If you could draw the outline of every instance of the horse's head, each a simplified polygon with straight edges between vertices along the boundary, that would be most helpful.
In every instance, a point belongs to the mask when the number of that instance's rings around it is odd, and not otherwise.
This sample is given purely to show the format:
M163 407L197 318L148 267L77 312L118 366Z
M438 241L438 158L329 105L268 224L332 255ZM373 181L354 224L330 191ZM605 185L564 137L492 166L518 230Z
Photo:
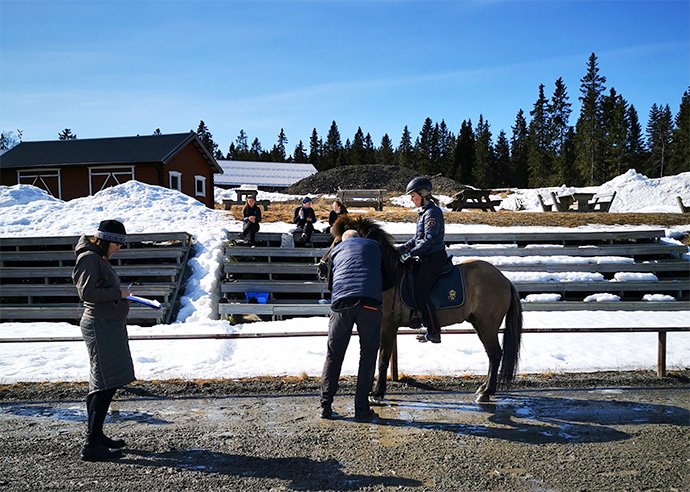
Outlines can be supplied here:
M373 240L377 242L382 246L383 260L386 264L385 270L392 273L401 266L400 259L400 255L395 248L395 240L391 235L384 231L380 224L373 220L366 217L360 216L347 215L341 215L332 226L331 234L335 237L331 248L338 244L342 239L342 235L348 230L356 230L361 237Z
M388 246L394 249L394 240L391 235L384 231L380 225L375 221L366 217L360 216L342 215L336 220L331 229L331 233L334 237L334 243L336 244L340 242L344 232L348 230L356 230L359 234L362 237L374 240L378 242L384 246Z

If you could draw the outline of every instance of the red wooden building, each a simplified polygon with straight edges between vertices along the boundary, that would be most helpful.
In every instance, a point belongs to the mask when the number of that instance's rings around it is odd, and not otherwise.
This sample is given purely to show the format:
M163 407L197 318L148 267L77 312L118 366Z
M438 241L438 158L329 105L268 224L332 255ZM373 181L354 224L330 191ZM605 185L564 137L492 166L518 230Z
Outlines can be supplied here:
M27 142L23 142L0 156L0 184L10 186L18 184L34 185L65 201L94 194L103 189L134 179L143 183L174 189L197 199L210 208L214 207L214 173L223 172L215 159L205 148L195 133L126 137Z

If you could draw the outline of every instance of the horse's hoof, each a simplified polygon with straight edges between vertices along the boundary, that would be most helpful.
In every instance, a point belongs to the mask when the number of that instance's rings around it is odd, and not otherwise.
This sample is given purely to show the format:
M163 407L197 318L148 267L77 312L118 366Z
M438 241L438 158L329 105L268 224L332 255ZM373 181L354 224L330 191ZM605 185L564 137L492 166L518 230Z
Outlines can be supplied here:
M476 398L475 401L477 403L489 403L490 401L490 395L489 395L485 393L478 393Z
M384 401L382 397L381 397L370 395L368 399L371 406L384 406Z

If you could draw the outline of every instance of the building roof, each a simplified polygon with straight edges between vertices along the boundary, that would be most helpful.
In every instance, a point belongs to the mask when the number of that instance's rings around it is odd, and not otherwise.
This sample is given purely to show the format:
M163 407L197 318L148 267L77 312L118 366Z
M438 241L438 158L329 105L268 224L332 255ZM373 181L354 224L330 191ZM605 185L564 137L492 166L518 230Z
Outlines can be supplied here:
M248 161L217 160L224 174L215 174L214 179L215 185L228 187L239 186L245 184L267 187L288 187L300 180L318 172L312 164L304 163L266 162Z
M194 132L187 133L123 137L26 142L21 143L0 156L0 164L3 168L46 167L73 165L155 163L166 163L191 142L195 145L210 165L214 173L222 171L215 159L210 155Z

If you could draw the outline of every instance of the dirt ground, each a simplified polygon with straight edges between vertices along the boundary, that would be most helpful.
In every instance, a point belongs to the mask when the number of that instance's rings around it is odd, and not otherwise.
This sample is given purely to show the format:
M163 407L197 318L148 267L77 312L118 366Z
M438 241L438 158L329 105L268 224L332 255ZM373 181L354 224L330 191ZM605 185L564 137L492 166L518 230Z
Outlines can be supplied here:
M84 384L29 384L0 386L0 490L159 490L182 491L237 490L464 490L566 491L577 490L688 490L690 463L690 372L684 371L659 380L649 372L522 376L513 389L500 393L491 405L473 403L477 378L409 378L391 385L391 391L377 421L365 424L352 421L354 378L344 378L334 404L337 420L319 419L316 378L269 378L226 381L186 381L140 382L119 393L106 423L106 433L129 442L120 460L102 463L84 463L77 459L85 428Z

